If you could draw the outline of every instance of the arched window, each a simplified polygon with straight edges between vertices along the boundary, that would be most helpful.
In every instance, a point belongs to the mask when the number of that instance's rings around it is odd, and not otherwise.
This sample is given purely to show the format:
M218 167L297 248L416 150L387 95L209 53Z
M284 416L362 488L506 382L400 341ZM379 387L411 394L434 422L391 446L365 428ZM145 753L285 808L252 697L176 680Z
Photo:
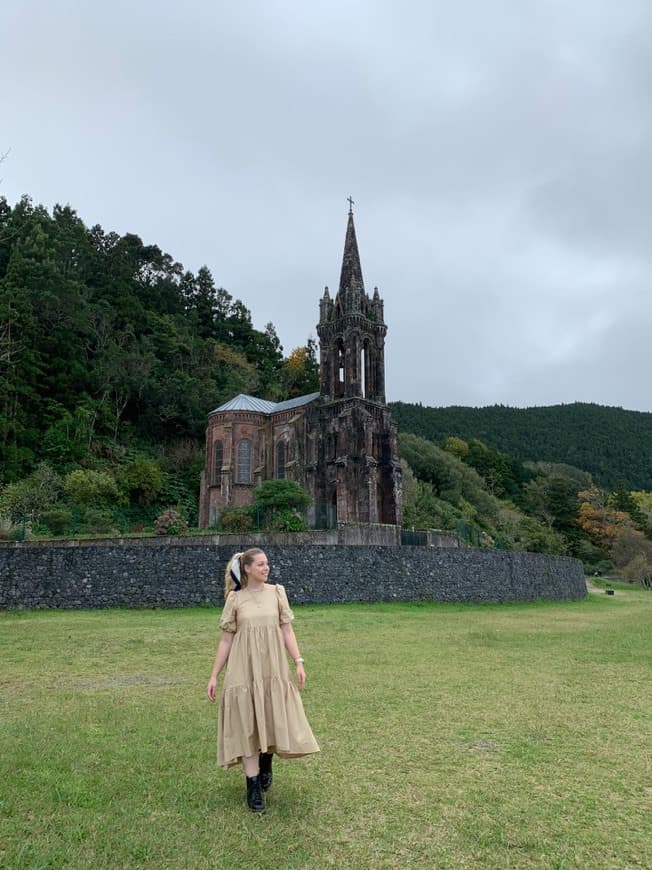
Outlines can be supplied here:
M286 443L282 440L278 440L276 447L276 477L280 479L285 479L286 452Z
M248 439L243 439L238 442L237 453L236 483L241 484L251 484L252 455L252 442Z
M221 471L223 463L223 442L220 440L214 443L214 476L213 481L215 484L219 484L221 479Z

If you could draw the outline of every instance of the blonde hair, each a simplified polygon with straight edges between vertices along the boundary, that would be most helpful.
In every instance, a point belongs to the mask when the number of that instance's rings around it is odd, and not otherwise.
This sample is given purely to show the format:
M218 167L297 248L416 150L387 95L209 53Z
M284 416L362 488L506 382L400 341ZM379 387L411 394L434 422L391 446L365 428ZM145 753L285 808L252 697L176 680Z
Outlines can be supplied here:
M240 584L242 588L246 588L248 578L244 567L253 563L255 557L263 553L262 549L254 547L250 548L243 552L238 552L233 555L227 564L225 572L224 599L226 600L230 592L236 589L236 584L232 574L232 570L239 579Z

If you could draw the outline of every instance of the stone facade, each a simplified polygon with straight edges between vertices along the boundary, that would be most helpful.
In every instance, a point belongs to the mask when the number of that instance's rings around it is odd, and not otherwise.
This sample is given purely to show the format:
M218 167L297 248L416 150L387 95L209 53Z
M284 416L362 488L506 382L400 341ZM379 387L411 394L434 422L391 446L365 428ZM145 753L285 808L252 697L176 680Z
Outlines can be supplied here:
M498 602L583 599L587 594L581 561L532 553L411 546L282 544L269 542L264 545L271 565L271 582L283 582L293 604L393 601ZM255 543L250 539L216 543L209 537L122 539L109 541L0 545L0 609L139 607L169 607L203 605L222 606L223 574L230 555Z
M352 212L349 211L339 288L334 300L326 287L319 306L320 316L317 331L320 342L320 392L277 404L242 394L210 413L206 437L206 459L201 483L199 525L204 528L214 524L223 508L251 504L255 487L268 479L285 478L299 482L313 499L307 518L313 528L334 527L338 522L401 525L401 485L397 435L385 397L384 345L386 332L383 304L376 287L372 298L365 293Z

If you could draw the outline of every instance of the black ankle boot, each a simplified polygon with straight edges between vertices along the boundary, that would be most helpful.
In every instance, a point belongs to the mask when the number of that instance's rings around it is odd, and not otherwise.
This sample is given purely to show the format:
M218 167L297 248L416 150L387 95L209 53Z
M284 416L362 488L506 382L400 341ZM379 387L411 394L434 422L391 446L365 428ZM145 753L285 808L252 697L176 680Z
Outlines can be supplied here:
M265 803L263 794L261 788L260 780L259 776L246 777L247 789L247 802L249 809L255 812L265 812Z
M261 752L259 755L259 777L262 790L267 791L272 784L273 779L272 768L273 753L265 753Z

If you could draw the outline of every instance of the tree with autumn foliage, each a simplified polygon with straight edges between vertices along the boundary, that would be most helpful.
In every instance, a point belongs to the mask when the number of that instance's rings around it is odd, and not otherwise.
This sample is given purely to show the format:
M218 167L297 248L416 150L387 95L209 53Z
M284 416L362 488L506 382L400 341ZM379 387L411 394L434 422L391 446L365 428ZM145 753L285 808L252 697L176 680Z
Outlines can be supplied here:
M317 345L313 339L309 338L305 346L296 348L290 353L283 367L281 376L283 385L289 398L293 398L315 392L319 390L319 364L317 356Z
M628 579L643 581L652 575L652 542L637 526L635 521L627 511L619 510L610 504L610 497L595 486L578 494L582 501L578 513L578 525L588 536L591 541L613 564Z

